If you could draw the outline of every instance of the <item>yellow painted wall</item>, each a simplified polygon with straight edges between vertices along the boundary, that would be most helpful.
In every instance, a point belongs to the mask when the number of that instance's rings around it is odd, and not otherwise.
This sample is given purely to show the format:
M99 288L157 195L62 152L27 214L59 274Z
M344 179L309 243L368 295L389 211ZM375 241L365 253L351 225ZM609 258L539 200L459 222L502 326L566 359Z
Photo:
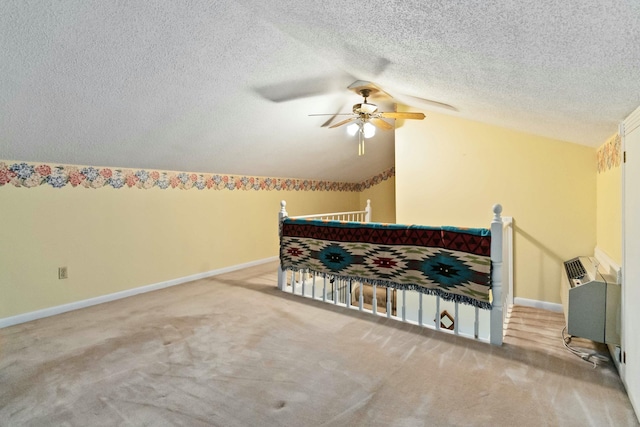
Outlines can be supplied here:
M489 227L492 215L491 208L494 203L501 203L504 208L503 214L514 217L515 230L514 243L515 249L514 281L516 297L556 303L560 302L560 282L562 261L579 255L592 254L596 240L596 184L595 149L588 147L532 135L454 117L429 112L423 121L406 121L396 132L396 218L398 223L419 223L429 225L443 225Z
M369 199L372 203L372 222L395 223L395 177L392 176L376 185L364 190L360 194L360 205L362 210L366 205L366 201Z
M271 257L277 255L277 217L280 199L286 199L289 215L358 210L360 200L358 192L302 191L185 190L175 189L104 188L92 189L68 186L57 189L45 184L31 189L7 184L0 188L0 318L7 317L138 287ZM58 280L58 266L68 266L69 279Z
M622 265L622 169L618 158L618 162L609 163L603 158L597 176L597 246L619 265ZM598 156L604 156L611 155L611 151L602 150L618 136L614 135L608 142L598 149ZM619 152L615 154L619 156Z

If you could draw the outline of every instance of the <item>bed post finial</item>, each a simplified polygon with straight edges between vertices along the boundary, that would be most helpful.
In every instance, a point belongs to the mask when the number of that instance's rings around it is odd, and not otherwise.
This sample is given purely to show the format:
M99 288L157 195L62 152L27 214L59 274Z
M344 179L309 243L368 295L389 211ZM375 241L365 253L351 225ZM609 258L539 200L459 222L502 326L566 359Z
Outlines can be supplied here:
M493 221L496 221L501 222L501 214L503 209L501 204L495 204L493 207L493 212L494 214Z
M372 211L371 206L371 200L369 199L367 199L367 203L365 209L366 213L365 216L365 222L371 222L371 215Z
M282 231L282 224L284 219L288 217L288 214L286 210L286 200L281 200L280 204L281 208L278 214L278 223L279 235ZM283 291L286 286L286 278L285 273L282 269L280 265L278 267L278 288Z
M278 214L279 223L282 223L283 220L288 217L288 213L286 210L286 202L285 200L281 200L280 205L281 206L280 210Z

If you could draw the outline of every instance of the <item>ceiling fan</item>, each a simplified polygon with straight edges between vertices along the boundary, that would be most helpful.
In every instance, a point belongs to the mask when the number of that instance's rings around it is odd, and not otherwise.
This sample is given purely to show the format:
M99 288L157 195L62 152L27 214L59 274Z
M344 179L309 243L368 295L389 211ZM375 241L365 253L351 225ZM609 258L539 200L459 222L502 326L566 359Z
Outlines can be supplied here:
M368 98L373 94L377 92L383 92L369 84L368 87L363 87L362 83L367 83L359 81L348 87L361 95L364 99L362 103L353 104L352 113L317 114L311 114L308 116L333 116L331 120L335 117L341 115L348 115L352 116L328 127L334 128L351 123L347 130L352 135L358 132L359 144L359 155L364 155L364 140L371 137L375 134L375 128L386 130L391 130L395 127L382 119L416 119L421 120L425 118L424 113L408 112L384 112L378 111L377 105L368 102Z

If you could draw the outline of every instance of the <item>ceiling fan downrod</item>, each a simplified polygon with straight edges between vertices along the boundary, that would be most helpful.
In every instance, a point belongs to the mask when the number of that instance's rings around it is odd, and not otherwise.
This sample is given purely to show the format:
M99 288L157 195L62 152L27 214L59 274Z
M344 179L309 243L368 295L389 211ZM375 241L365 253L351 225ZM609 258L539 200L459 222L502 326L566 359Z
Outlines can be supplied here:
M367 103L367 99L370 95L371 91L370 89L361 89L360 92L364 99L364 103L366 104Z

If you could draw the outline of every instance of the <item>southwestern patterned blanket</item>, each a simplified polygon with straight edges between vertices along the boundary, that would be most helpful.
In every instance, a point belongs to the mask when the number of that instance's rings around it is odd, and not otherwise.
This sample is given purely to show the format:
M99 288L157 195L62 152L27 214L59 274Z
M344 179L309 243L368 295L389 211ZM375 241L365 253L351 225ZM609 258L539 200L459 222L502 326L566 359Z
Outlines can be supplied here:
M283 270L307 269L321 275L343 279L350 279L392 288L414 290L428 294L437 295L444 299L472 305L485 309L491 309L490 294L491 283L490 278L491 267L490 254L491 239L490 230L478 228L436 227L409 225L331 221L286 218L282 223L280 249L281 266Z

